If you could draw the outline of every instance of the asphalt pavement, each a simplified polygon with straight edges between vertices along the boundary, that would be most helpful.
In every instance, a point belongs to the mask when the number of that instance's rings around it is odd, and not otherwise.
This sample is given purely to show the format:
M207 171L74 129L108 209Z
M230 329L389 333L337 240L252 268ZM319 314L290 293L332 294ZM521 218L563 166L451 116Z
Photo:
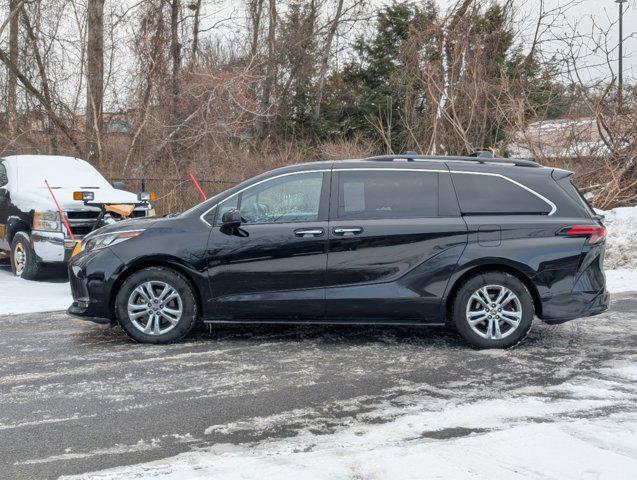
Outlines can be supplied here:
M213 444L255 442L268 438L285 437L309 426L317 433L329 433L361 413L404 401L406 393L423 398L473 399L503 395L512 388L549 386L607 367L609 363L634 362L637 358L637 294L614 295L610 311L598 316L551 327L536 320L527 340L508 351L476 351L466 346L453 332L431 328L315 326L244 326L202 327L178 344L163 346L140 345L130 341L120 329L99 325L68 317L64 312L0 316L0 478L15 479L52 478L159 459Z

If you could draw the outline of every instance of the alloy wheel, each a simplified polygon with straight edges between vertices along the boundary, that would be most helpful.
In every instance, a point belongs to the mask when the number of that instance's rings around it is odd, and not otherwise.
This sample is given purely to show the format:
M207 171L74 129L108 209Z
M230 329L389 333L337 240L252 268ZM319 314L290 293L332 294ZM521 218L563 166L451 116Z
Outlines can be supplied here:
M147 281L136 287L129 296L127 307L129 319L136 329L145 334L155 336L162 335L172 330L182 318L183 308L181 296L173 286L165 282L159 281Z
M497 340L505 338L512 334L518 327L522 319L522 305L517 295L508 288L501 285L488 285L480 288L471 295L466 310L466 320L473 331L481 337L490 340Z

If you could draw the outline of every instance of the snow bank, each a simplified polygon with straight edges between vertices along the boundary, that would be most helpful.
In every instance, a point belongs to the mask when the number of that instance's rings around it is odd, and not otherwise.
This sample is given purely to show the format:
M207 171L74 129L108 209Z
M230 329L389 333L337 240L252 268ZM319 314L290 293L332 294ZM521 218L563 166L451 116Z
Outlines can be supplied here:
M62 277L56 281L29 281L13 276L10 266L0 263L0 315L41 312L65 310L72 304L72 298L69 283Z
M508 480L538 478L632 480L637 469L637 415L629 406L637 399L637 388L634 383L637 365L631 364L615 365L600 372L605 378L580 378L539 391L513 391L498 398L465 403L427 397L410 406L405 406L401 414L383 409L356 417L350 425L331 435L315 435L308 429L295 437L247 445L217 445L163 460L70 477L89 480L160 479L173 480L216 478L227 480L272 478L301 480L355 478L376 479L401 479ZM387 423L366 422L365 417L383 418Z
M605 268L609 269L628 268L637 269L637 206L631 207L621 207L606 211L598 210L596 211L605 216L604 223L607 229L607 241L605 261Z
M631 292L637 291L637 269L631 268L620 268L613 270L606 270L606 282L607 290L612 293Z

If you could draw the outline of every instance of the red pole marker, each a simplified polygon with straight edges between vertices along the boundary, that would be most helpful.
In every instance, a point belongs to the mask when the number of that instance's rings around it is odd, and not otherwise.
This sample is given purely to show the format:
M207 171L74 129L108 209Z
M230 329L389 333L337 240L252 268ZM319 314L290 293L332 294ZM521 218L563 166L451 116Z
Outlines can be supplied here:
M190 176L196 187L203 198L205 200L207 200L207 197L196 178L192 173L189 173Z
M61 208L61 207L56 198L47 180L44 181L47 187L56 206L62 220L72 240L76 241L75 237L70 227L67 219Z

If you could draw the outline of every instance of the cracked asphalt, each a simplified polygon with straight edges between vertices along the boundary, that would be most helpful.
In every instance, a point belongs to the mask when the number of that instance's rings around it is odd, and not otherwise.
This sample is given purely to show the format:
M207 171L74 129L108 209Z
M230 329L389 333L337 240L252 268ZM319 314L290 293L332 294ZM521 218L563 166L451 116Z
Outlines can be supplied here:
M315 433L330 433L355 416L377 410L380 405L401 406L411 397L468 401L502 396L513 389L539 390L584 375L593 376L612 365L637 361L637 293L614 294L610 311L598 316L551 327L536 320L528 338L516 348L505 351L478 351L470 349L452 332L441 329L390 327L298 326L224 326L208 331L204 326L179 344L167 346L140 345L130 341L120 329L88 323L60 312L0 317L0 478L15 479L52 478L155 460L219 443L242 443L289 436L308 426ZM635 412L635 402L622 402L613 408ZM460 431L432 432L433 438L464 434ZM599 411L594 415L610 415L612 411ZM368 418L381 423L385 418Z

